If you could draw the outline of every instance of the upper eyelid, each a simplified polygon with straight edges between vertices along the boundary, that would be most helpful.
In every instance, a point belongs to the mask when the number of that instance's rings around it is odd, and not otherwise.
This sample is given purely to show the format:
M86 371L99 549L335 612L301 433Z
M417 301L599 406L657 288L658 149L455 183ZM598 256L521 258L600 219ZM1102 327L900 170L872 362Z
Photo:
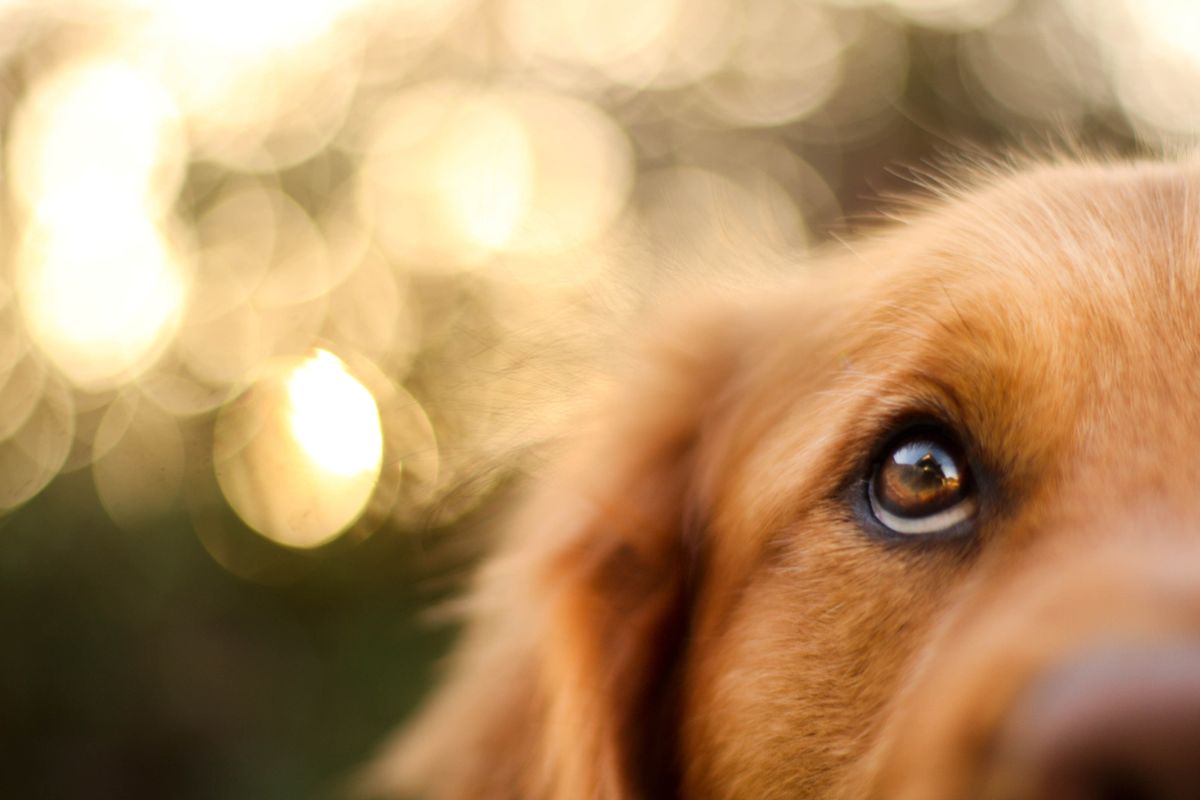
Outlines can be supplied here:
M846 470L837 482L833 497L843 497L856 486L864 486L889 443L906 430L926 425L945 429L957 439L973 472L978 476L979 451L976 441L962 419L957 400L950 392L944 393L940 390L910 394L890 402L877 398L859 419L851 437L841 439L855 455L845 461ZM883 413L879 413L880 406L887 407Z
M927 423L945 427L957 437L970 464L987 463L968 422L970 408L950 383L933 374L909 368L886 374L878 374L866 385L859 383L854 393L856 406L841 422L841 431L829 438L842 457L835 462L839 477L830 487L829 499L836 500L853 486L864 481L889 441L906 427Z
M910 399L905 409L889 415L875 424L873 432L866 438L870 445L865 459L867 467L876 463L890 443L907 431L927 426L934 428L942 428L950 433L959 441L969 458L973 443L960 418L951 407L933 398Z

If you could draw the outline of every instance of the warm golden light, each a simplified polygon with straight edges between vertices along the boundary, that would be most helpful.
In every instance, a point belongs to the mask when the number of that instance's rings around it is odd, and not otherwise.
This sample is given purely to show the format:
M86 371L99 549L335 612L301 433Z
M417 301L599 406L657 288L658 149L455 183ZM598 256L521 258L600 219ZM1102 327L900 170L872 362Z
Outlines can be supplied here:
M1169 140L1173 138L1188 146L1200 129L1200 45L1195 36L1200 32L1200 7L1185 0L1149 0L1145 2L1126 1L1118 11L1107 14L1096 13L1101 30L1108 34L1111 51L1110 67L1120 102L1146 137Z
M466 106L441 143L445 148L437 187L438 197L457 226L468 239L487 249L499 249L509 242L528 204L532 174L531 154L527 138L519 119L499 104L483 102Z
M665 39L683 3L678 0L561 0L551 3L534 0L508 0L502 4L508 37L526 58L591 67L605 72L612 78L635 85L649 82L660 69L665 58Z
M74 384L89 389L107 388L139 374L165 345L185 298L186 281L177 248L164 230L168 209L178 190L186 156L178 114L168 94L155 80L124 61L100 59L69 66L34 87L17 112L8 161L24 230L17 263L17 296L33 340Z
M181 39L187 39L233 55L261 59L276 50L300 47L329 34L346 14L365 4L363 0L307 0L301 3L280 2L276 0L137 0L137 5L143 6L157 15L160 23Z
M361 203L372 213L380 240L393 254L420 269L473 266L498 253L554 253L582 244L604 233L624 208L632 182L633 155L625 134L607 115L591 104L549 92L478 89L444 82L411 90L380 112L371 131L360 186Z
M333 266L323 232L295 200L266 181L234 180L212 194L210 207L196 220L196 271L189 304L178 335L176 354L190 372L204 381L216 384L241 384L269 357L304 351L313 345L324 320L329 292L346 276Z
M301 3L280 3L273 0L125 0L140 13L130 16L119 33L117 46L170 87L188 121L193 148L212 159L251 169L278 168L306 158L327 144L348 111L356 80L353 55L358 46L357 14L367 3L363 0L314 0Z
M140 206L133 205L95 185L62 192L38 206L20 252L17 294L34 340L60 370L75 384L89 389L104 388L140 373L163 348L183 305L187 282L174 248Z
M366 472L377 472L381 463L383 444L379 416L375 401L367 389L347 372L344 364L328 351L318 350L314 356L294 369L287 380L288 401L290 406L289 421L293 437L313 464L323 470L339 476L352 476Z
M71 65L36 84L20 106L14 120L8 159L12 192L27 213L49 202L60 206L81 191L103 193L125 207L143 205L146 213L157 217L173 200L183 176L187 156L179 113L170 95L156 79L122 59L98 60Z
M1126 0L1127 12L1131 20L1149 36L1179 53L1200 62L1200 8L1190 0Z
M359 204L375 223L379 242L394 256L421 270L446 271L479 263L509 238L526 202L531 174L524 132L501 104L487 102L465 86L441 81L402 93L376 113L369 129L363 166L359 172Z
M512 93L505 99L521 121L533 159L532 180L527 205L507 248L511 251L548 254L559 253L595 240L606 232L625 208L633 182L634 156L628 138L614 120L594 105L557 94L525 91Z
M276 363L238 401L222 410L216 429L214 467L222 491L230 505L247 524L265 536L288 547L315 548L334 539L356 521L372 497L382 469L383 436L378 407L372 395L331 352L319 350L305 360Z
M798 3L787 0L761 0L737 6L731 22L738 34L726 64L700 85L714 112L730 123L769 126L804 118L814 113L836 93L846 69L845 54L847 38L839 34L834 16L819 3Z
M389 366L389 376L394 380L402 379L420 347L420 321L412 290L405 276L398 274L381 254L376 253L364 260L352 274L330 294L326 335L374 359L385 358Z

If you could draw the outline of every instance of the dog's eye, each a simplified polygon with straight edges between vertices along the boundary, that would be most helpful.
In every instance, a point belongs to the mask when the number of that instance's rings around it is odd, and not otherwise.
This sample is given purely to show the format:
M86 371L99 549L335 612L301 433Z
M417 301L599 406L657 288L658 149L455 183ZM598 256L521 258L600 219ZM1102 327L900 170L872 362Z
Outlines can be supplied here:
M971 519L976 514L977 506L970 470L961 447L949 433L935 428L918 428L900 435L886 447L873 471L868 486L868 494L871 511L881 524L898 534L917 535L940 533Z

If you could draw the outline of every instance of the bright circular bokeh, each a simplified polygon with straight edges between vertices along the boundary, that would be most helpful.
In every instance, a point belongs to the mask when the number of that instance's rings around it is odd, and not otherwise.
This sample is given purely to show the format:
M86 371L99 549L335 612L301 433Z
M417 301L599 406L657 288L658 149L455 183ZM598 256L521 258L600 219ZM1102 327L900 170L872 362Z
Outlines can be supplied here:
M11 191L23 232L16 262L16 294L32 340L74 385L88 390L109 389L138 376L167 345L184 302L188 280L179 238L171 228L169 210L182 180L187 154L178 113L168 93L155 79L120 59L98 59L67 66L34 85L16 113L7 160L12 174Z
M383 463L384 441L378 405L368 389L350 373L345 363L327 350L317 350L308 357L270 364L256 383L220 413L215 430L214 467L219 486L229 504L248 526L282 545L299 548L314 548L334 540L360 517L376 489Z
M158 74L174 94L188 123L193 147L206 158L243 170L268 171L287 167L312 156L329 142L349 111L358 78L358 52L362 45L362 12L368 0L315 0L283 4L259 0L125 0L137 13L129 16L117 37L117 46L148 71Z
M633 152L625 133L606 113L585 101L549 92L511 89L482 89L454 82L436 82L402 93L375 115L367 136L359 189L360 205L372 215L379 241L389 253L417 271L447 271L481 264L497 253L558 253L586 243L605 233L625 206L633 179Z
M102 189L122 205L141 207L143 214L157 219L173 201L184 178L188 156L186 139L179 111L170 93L155 77L121 57L73 62L33 83L14 114L7 152L10 191L20 210L34 214L46 203L63 204L65 196Z
M94 186L41 206L30 224L18 255L17 294L32 339L62 373L76 385L87 390L105 389L124 383L144 371L167 344L175 328L187 293L187 276L177 247L152 220Z

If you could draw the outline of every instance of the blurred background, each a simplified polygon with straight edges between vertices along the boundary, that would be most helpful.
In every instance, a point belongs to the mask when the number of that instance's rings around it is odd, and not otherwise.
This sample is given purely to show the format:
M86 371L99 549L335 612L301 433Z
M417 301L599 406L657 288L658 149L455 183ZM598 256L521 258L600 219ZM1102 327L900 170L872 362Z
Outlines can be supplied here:
M806 253L878 207L881 195L912 190L904 177L968 146L988 150L1072 139L1120 153L1179 149L1200 132L1200 3L1170 0L0 0L0 646L0 795L25 798L328 798L419 700L455 632L427 614L457 588L516 479L539 468L539 449L640 317L701 285L742 283L802 268Z

